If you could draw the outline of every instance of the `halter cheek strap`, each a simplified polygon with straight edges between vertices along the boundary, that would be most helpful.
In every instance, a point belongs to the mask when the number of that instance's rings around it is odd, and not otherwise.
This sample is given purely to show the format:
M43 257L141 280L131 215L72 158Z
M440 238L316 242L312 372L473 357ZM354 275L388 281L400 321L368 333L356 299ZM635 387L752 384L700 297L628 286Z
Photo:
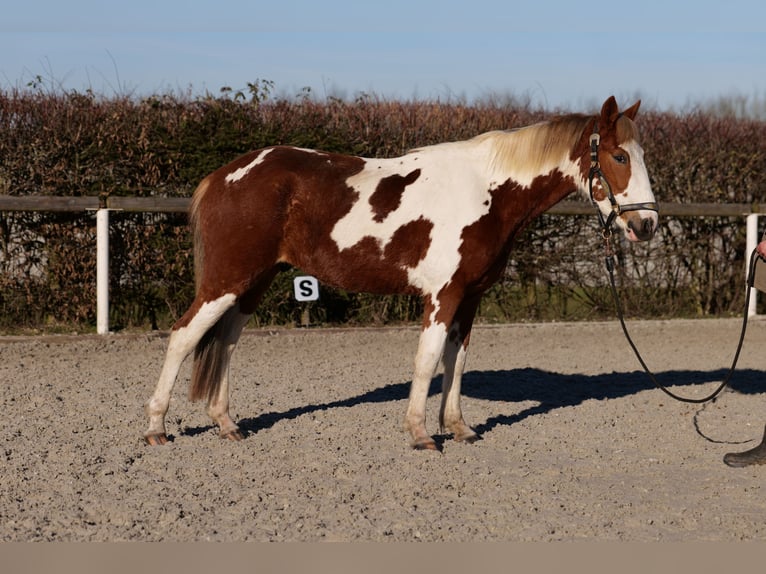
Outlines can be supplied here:
M658 212L659 207L657 202L646 202L620 205L617 201L609 183L600 168L600 164L598 158L598 153L600 142L600 136L598 130L598 120L594 125L594 130L590 137L590 152L589 189L590 199L595 206L597 202L594 197L593 188L593 182L596 177L605 191L611 206L611 212L606 219L601 210L597 208L599 219L604 231L608 232L615 219L624 212L642 210L652 210Z

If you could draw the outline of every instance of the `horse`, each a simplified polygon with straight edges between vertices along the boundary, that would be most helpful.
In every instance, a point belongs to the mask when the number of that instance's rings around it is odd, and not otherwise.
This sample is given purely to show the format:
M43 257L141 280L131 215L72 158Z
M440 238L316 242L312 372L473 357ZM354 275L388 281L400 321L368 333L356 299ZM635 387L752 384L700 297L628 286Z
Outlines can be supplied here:
M515 238L535 218L576 190L590 198L608 228L618 227L630 241L649 241L658 226L658 212L634 121L641 100L621 112L613 95L604 102L598 115L566 114L519 129L491 131L469 139L417 148L398 158L372 159L286 146L267 147L242 156L204 178L193 193L190 211L194 255L196 295L189 308L172 327L163 366L154 393L144 405L150 424L143 437L150 446L168 443L164 421L177 375L184 359L194 351L189 398L207 401L207 413L224 439L243 440L244 434L229 415L229 366L231 355L246 323L279 270L293 267L312 275L325 284L351 291L381 294L411 294L422 297L424 309L404 425L413 449L442 449L426 429L426 398L440 361L444 364L439 424L442 434L470 444L481 438L463 419L460 402L461 384L472 327L481 296L503 274Z

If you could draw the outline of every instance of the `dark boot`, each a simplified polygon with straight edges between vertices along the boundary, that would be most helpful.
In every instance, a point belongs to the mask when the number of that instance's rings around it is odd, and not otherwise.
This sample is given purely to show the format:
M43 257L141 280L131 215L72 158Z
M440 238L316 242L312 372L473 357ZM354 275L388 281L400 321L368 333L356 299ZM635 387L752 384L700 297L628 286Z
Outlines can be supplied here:
M743 467L751 465L755 465L766 464L766 431L765 429L763 441L757 446L749 450L738 453L727 453L724 457L724 463L731 467Z

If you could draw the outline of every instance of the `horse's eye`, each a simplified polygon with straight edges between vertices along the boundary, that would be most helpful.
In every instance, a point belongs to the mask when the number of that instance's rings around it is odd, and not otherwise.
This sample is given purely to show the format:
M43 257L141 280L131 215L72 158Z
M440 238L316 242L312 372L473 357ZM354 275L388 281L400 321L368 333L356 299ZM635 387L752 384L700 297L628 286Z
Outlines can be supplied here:
M617 154L613 156L613 157L616 162L620 164L626 164L628 163L628 159L626 155L622 154Z

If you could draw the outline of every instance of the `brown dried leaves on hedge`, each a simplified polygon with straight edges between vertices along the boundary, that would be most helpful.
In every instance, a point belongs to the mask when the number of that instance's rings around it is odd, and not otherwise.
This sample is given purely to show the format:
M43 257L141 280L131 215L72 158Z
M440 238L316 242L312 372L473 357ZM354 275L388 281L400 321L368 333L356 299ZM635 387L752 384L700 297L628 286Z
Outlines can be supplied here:
M548 113L509 101L488 100L472 106L457 102L399 102L363 96L351 102L331 98L324 102L307 99L265 101L265 93L255 91L250 101L240 95L197 98L161 94L140 100L127 97L102 98L91 93L45 93L33 90L0 91L0 193L15 195L149 195L188 196L202 177L248 150L275 144L288 144L367 156L392 156L421 145L470 137L484 131L517 127L543 119ZM744 222L725 218L662 218L661 236L648 245L618 246L622 263L620 271L628 314L646 317L735 313L742 304L742 267L744 244ZM65 323L86 327L95 323L94 223L92 214L8 213L0 214L0 321L3 327ZM762 121L718 117L697 111L680 115L642 111L638 118L654 190L660 202L763 202L766 198L766 126ZM611 315L613 307L606 292L597 233L592 218L544 216L521 238L504 279L487 296L481 311L484 320L539 320L593 318ZM183 215L113 214L111 232L111 324L166 327L181 314L193 295L189 240ZM418 320L420 303L404 297L375 297L325 290L321 301L311 309L314 321L377 323ZM301 310L290 296L289 275L279 280L258 312L257 321L264 324L296 322Z

